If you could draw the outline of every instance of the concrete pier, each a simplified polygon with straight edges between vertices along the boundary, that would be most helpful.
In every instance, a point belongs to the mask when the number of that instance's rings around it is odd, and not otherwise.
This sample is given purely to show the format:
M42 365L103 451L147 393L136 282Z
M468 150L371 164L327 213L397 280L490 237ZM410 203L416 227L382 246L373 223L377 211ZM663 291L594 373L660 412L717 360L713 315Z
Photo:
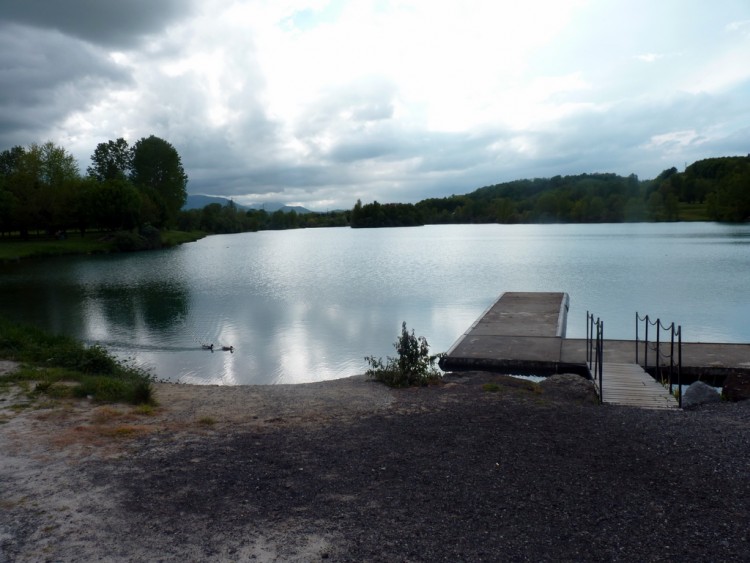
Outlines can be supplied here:
M443 370L482 369L512 373L555 373L560 362L562 342L565 334L570 297L565 293L506 292L502 294L456 342L440 362Z
M478 370L540 375L569 372L587 375L585 339L565 339L569 296L565 293L506 292L502 294L452 346L440 363L442 369L447 371ZM750 373L750 344L682 343L682 376L685 384L698 379L720 387L726 375L732 372ZM645 354L643 341L640 344L639 356L636 362L636 342L626 340L606 340L605 332L604 361L616 363L636 363L644 367ZM653 366L655 355L651 350L648 366Z

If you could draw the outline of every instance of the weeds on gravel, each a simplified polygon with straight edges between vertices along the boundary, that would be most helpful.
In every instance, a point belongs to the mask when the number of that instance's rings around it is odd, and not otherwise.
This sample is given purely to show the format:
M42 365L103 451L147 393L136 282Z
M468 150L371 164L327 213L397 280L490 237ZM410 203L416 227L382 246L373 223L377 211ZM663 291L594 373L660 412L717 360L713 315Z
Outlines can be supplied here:
M401 334L394 344L398 354L397 358L387 357L385 364L382 359L371 356L364 357L371 367L365 372L367 376L392 387L404 387L427 384L439 381L443 375L435 365L441 354L429 356L429 346L424 336L416 337L414 331L408 332L406 322L402 322Z
M45 394L55 398L72 397L87 397L104 402L127 402L135 404L154 404L152 376L142 369L119 362L103 348L99 346L88 347L67 336L50 334L33 327L16 324L0 318L0 358L24 362L23 367L15 373L1 377L2 381L23 382L36 382L32 388L26 383L30 397Z

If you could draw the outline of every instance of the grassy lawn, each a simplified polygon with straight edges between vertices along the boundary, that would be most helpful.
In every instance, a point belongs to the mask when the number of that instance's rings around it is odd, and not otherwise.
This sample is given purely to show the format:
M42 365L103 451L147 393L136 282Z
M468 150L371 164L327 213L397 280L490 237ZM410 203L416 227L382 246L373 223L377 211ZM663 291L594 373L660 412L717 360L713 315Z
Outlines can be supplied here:
M84 238L74 235L64 240L41 238L24 241L17 239L0 239L0 260L6 261L32 257L51 256L73 254L88 254L112 251L111 244L100 239L99 235L92 234Z
M170 231L162 231L161 234L162 244L166 247L170 247L198 240L207 236L207 233L200 231L189 231L191 232L168 230Z
M681 203L679 206L679 216L681 221L714 221L708 215L705 204L693 204Z
M115 252L110 233L88 233L83 237L77 234L69 234L65 240L52 239L47 237L32 238L26 241L15 238L0 238L0 261L8 261L34 257ZM197 240L204 237L206 233L199 231L188 232L176 231L163 231L161 233L162 242L165 247L170 247Z

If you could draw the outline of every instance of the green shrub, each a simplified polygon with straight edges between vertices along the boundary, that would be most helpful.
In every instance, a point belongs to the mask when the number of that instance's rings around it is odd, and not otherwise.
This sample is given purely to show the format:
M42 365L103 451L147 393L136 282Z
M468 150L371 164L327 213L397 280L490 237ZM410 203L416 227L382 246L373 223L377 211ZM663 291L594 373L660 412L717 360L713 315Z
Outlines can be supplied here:
M364 357L371 367L365 372L367 376L392 387L405 387L419 385L424 385L441 379L442 375L435 363L441 355L430 356L427 340L422 336L416 337L413 330L409 333L405 322L403 322L401 334L394 344L398 354L397 358L387 357L387 362L383 363L382 359L371 356Z
M156 249L161 248L162 244L160 231L155 227L149 224L147 224L140 228L140 235L144 238L149 249Z
M115 250L122 252L130 252L148 249L148 244L146 239L142 236L136 233L129 231L118 231L112 235L112 244Z

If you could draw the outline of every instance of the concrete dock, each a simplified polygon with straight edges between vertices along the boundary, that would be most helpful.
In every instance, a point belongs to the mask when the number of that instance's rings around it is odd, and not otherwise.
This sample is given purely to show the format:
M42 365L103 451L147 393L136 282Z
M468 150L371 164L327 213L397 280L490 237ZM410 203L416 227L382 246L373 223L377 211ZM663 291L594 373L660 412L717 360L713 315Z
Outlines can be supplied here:
M483 369L508 373L556 373L561 360L562 344L566 330L569 299L567 293L554 293L508 292L502 294L458 340L451 348L441 362L442 370ZM585 359L585 344L582 359Z
M585 339L565 339L569 298L565 293L507 292L502 294L452 346L440 363L442 369L447 371L482 370L510 373L543 375L568 372L588 375ZM687 383L698 379L717 386L721 385L725 376L732 372L750 373L750 344L682 343L682 381ZM643 342L636 362L636 341L618 340L606 340L605 332L604 362L644 364ZM651 352L649 365L653 365L655 355Z

